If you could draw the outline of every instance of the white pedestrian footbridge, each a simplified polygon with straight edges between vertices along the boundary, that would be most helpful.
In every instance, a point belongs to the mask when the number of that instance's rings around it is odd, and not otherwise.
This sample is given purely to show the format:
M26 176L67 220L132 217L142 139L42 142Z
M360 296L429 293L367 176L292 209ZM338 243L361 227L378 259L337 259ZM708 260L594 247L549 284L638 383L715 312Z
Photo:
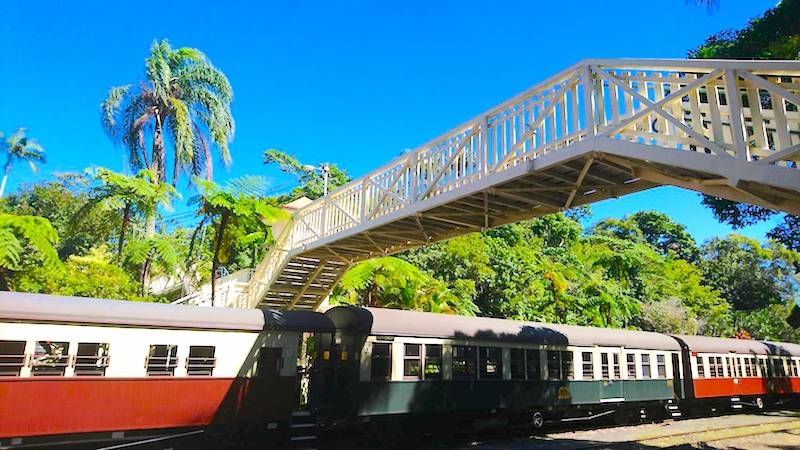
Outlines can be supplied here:
M262 306L313 311L328 295L348 267L361 260L388 254L488 228L665 185L670 185L800 215L800 61L587 59L573 66L392 161L296 211L277 236L275 244L238 294L229 296L216 306L252 308Z

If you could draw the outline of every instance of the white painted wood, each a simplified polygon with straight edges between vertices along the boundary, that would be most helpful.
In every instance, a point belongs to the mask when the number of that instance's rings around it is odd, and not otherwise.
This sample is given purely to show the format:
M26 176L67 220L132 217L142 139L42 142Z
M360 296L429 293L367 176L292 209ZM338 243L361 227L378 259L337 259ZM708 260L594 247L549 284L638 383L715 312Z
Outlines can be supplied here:
M791 194L799 189L798 169L782 162L796 154L789 131L800 129L800 114L784 109L782 98L798 103L800 84L780 81L779 76L800 76L800 63L783 61L717 61L711 60L589 59L575 65L500 104L414 150L344 186L298 211L265 259L256 269L250 283L234 306L255 306L268 294L280 306L279 298L295 299L296 307L313 308L296 291L281 293L278 281L289 263L304 255L311 256L307 276L313 273L319 251L333 254L346 265L358 260L456 236L472 230L594 201L573 187L566 198L556 192L531 196L532 202L513 197L487 196L495 187L525 177L581 159L609 155L634 172L648 174L648 182L673 184L739 201L743 199L789 212L800 211L800 203ZM598 199L606 198L609 192L629 193L637 190L613 180ZM778 107L764 111L760 106L758 89L768 91ZM577 173L573 163L568 181L574 184L577 174L596 182L599 168ZM363 235L383 227L396 228L379 239ZM767 119L774 128L775 151L768 149ZM705 174L697 178L676 175L664 167ZM744 182L757 183L770 194L748 192ZM465 213L462 217L428 211L444 207ZM728 104L719 106L716 90L725 87ZM745 87L749 107L742 106L738 87ZM478 194L481 205L463 204L469 196ZM699 103L700 89L708 89L708 103ZM750 145L761 164L750 163ZM321 293L312 295L312 301L322 301ZM658 160L661 168L649 167Z

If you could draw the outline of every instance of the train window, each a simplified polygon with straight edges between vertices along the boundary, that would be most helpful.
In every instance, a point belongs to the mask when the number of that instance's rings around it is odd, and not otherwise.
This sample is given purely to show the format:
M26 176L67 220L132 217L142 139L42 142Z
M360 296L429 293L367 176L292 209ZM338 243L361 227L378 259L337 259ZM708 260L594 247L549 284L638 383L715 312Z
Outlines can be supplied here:
M74 365L74 376L104 376L109 363L108 348L108 343L79 343L77 349Z
M525 351L526 353L526 372L528 380L541 380L540 349L529 349Z
M422 359L421 344L404 344L404 370L403 375L405 380L422 380Z
M800 367L798 367L798 363L799 365L800 363L797 359L793 359L792 361L791 359L790 365L792 370L792 374L795 378L796 377L800 376Z
M714 357L708 357L708 364L709 372L708 376L709 378L713 378L718 377L717 373L716 358Z
M613 370L614 378L617 379L621 379L621 378L620 355L617 353L613 353L612 356Z
M280 347L261 347L259 350L255 376L260 377L278 377L282 368L283 362L283 349Z
M377 342L372 344L371 371L371 380L376 381L387 381L391 379L392 358L391 351L391 343Z
M651 369L650 354L641 354L642 377L646 379L651 378Z
M611 379L611 370L609 366L609 354L605 352L601 352L601 373L602 379L607 380Z
M593 352L582 352L582 373L584 379L594 379L593 358Z
M35 376L63 376L68 365L69 359L68 353L69 349L69 342L38 341L36 344L36 350L31 360L32 374Z
M511 379L518 380L525 380L525 349L512 348L510 351L510 371Z
M560 362L560 352L556 351L548 350L547 353L547 360L548 378L551 380L559 380L562 378Z
M434 344L425 344L425 368L424 379L437 380L442 378L442 346Z
M626 356L626 365L627 375L628 379L636 379L636 371L635 354L629 353Z
M657 357L657 374L659 378L666 378L667 376L666 365L666 356L662 354L656 355Z
M502 378L502 349L494 347L479 347L480 363L480 379L497 379Z
M763 358L758 358L758 366L760 370L760 376L766 378L771 376L770 369L769 365L767 364L767 360Z
M0 377L8 377L19 376L21 369L25 364L25 351L26 341L0 341Z
M150 345L148 356L146 360L146 372L147 376L173 376L175 368L177 367L177 345Z
M215 346L190 346L189 353L186 362L187 375L192 376L211 376L216 365L215 350Z
M747 377L751 377L756 376L756 372L755 368L754 359L751 357L744 357L744 362L745 374Z
M474 379L476 376L476 347L472 346L453 346L453 379Z
M562 377L561 379L565 380L574 378L573 365L573 351L561 351L561 361Z

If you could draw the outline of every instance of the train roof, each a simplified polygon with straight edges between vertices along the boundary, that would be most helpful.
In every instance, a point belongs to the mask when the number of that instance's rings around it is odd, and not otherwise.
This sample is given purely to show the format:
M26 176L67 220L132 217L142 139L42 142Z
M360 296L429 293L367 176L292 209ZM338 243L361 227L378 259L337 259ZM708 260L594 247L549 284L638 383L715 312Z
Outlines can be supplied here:
M522 342L553 345L604 346L676 351L681 349L678 342L668 335L650 332L528 322L494 318L474 317L378 308L334 307L327 312L338 328L348 328L374 335L428 337L455 339L476 339L492 341Z
M174 328L256 331L267 329L298 330L333 330L331 320L319 313L299 311L284 311L251 309L217 308L114 300L15 292L0 292L0 320L35 322L69 323Z
M708 353L727 353L734 352L739 354L800 356L800 345L788 343L762 341L747 339L738 339L702 336L674 335L674 337L684 342L689 350L693 352Z

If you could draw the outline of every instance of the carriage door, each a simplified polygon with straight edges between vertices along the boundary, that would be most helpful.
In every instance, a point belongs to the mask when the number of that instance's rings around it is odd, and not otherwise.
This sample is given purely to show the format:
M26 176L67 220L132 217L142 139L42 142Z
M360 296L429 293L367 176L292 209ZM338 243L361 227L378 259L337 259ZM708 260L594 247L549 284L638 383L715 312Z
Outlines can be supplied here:
M624 400L623 388L623 384L621 380L621 360L619 351L601 351L600 355L601 371L602 380L600 384L600 402L612 402Z
M674 393L676 398L685 398L683 390L684 385L680 373L680 359L679 354L673 352L672 356L673 384Z
M334 385L334 362L332 357L333 351L332 347L333 337L333 333L323 332L318 332L314 334L313 349L309 347L306 351L313 351L316 355L314 362L309 368L309 390L308 401L313 408L316 405L331 405L330 393Z

